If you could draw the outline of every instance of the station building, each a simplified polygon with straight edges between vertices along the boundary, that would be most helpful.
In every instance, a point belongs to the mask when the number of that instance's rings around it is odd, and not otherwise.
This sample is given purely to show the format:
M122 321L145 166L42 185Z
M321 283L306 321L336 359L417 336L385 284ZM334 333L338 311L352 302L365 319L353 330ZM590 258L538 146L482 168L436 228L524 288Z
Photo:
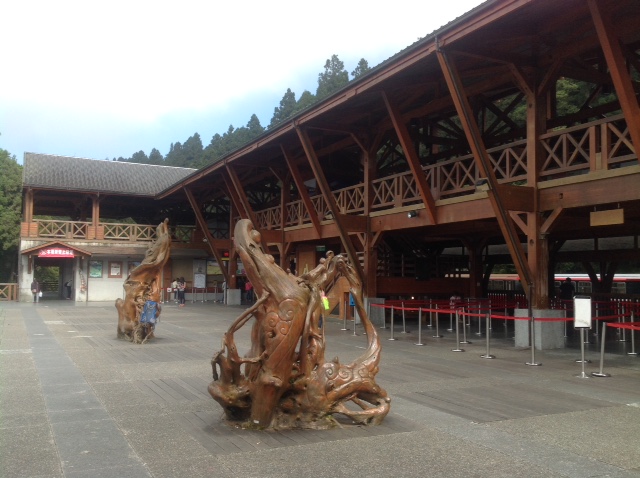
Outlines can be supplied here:
M250 219L262 234L263 243L282 268L299 274L314 267L327 250L346 254L357 269L367 299L449 296L455 290L468 297L486 297L491 273L498 264L511 264L533 309L547 310L554 295L553 278L558 263L581 262L592 278L594 292L607 294L621 264L640 263L640 166L637 153L640 142L640 10L635 0L490 0L414 43L335 93L272 128L243 147L199 170L112 162L27 153L24 159L24 212L21 232L20 299L29 300L34 266L61 267L60 298L67 277L74 278L74 301L108 300L118 297L129 269L141 260L157 225L167 217L175 238L171 261L163 275L165 287L178 275L194 282L205 270L205 293L215 293L220 282L237 292L243 275L231 242L234 223L241 218Z

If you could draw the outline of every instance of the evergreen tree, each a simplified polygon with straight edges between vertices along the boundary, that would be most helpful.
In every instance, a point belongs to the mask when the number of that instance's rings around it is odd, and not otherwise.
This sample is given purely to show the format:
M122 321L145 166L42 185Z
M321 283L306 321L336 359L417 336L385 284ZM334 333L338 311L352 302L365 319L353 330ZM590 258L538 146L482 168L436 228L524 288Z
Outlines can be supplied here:
M0 183L0 282L13 282L17 265L22 202L22 168L17 162L16 158L7 151L0 148Z
M155 148L154 147L149 155L149 164L158 165L160 165L164 164L164 158L162 154Z
M366 61L363 57L359 62L354 71L351 72L352 78L356 79L370 71L371 69L368 64L367 59Z
M294 113L297 113L309 107L316 102L316 97L312 93L307 90L305 90L301 95L298 101L297 101Z
M191 168L195 167L201 162L203 155L203 147L200 135L196 132L193 136L189 137L185 142L182 148L183 154L183 160L182 164L178 164L175 166L187 167Z
M338 56L334 54L331 58L326 61L324 68L324 72L319 74L318 79L318 87L316 93L317 100L320 100L339 90L348 84L349 80L348 72L344 68L344 63L339 60Z
M296 109L296 104L295 93L288 88L280 102L280 106L274 109L274 114L269 125L269 128L273 127L285 120L293 115Z
M165 165L172 166L181 166L184 162L184 154L181 142L177 142L172 144L171 142L170 149L165 158Z
M130 162L134 163L145 164L149 164L149 159L145 153L143 152L145 151L140 150L132 155Z

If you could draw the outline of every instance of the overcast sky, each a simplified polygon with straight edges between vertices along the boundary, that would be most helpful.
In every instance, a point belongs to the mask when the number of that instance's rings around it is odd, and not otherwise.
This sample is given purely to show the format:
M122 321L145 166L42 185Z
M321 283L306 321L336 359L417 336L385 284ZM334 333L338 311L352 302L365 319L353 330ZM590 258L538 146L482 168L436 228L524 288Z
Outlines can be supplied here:
M148 155L155 146L164 156L172 142L183 142L197 131L206 147L214 134L226 132L229 126L244 127L254 112L266 128L287 87L299 97L305 89L315 94L318 76L333 53L339 56L349 74L364 57L372 67L478 5L482 0L326 0L322 2L288 1L163 1L112 0L108 2L81 0L5 0L0 3L2 30L0 93L0 147L15 155L21 164L24 151L99 159L128 157L141 149Z

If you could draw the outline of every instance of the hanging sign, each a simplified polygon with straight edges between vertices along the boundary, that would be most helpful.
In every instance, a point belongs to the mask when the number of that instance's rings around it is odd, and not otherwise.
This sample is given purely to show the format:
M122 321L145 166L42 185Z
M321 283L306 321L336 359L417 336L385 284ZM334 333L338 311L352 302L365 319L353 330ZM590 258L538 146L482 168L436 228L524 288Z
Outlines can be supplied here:
M45 258L74 258L74 251L70 249L65 248L61 248L51 247L52 248L47 248L39 250L38 257Z

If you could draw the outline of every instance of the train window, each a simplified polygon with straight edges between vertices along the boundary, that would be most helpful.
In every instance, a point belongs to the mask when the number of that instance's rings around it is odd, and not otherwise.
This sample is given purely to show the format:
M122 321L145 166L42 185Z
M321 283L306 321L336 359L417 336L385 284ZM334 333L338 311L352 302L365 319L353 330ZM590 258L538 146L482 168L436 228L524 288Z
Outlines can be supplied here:
M577 284L577 292L580 293L591 293L592 291L592 283L589 281L578 281Z
M626 283L624 282L614 282L612 285L611 292L617 294L626 294Z
M492 290L504 290L504 281L502 280L492 280L490 281L491 285L490 287L491 289Z

